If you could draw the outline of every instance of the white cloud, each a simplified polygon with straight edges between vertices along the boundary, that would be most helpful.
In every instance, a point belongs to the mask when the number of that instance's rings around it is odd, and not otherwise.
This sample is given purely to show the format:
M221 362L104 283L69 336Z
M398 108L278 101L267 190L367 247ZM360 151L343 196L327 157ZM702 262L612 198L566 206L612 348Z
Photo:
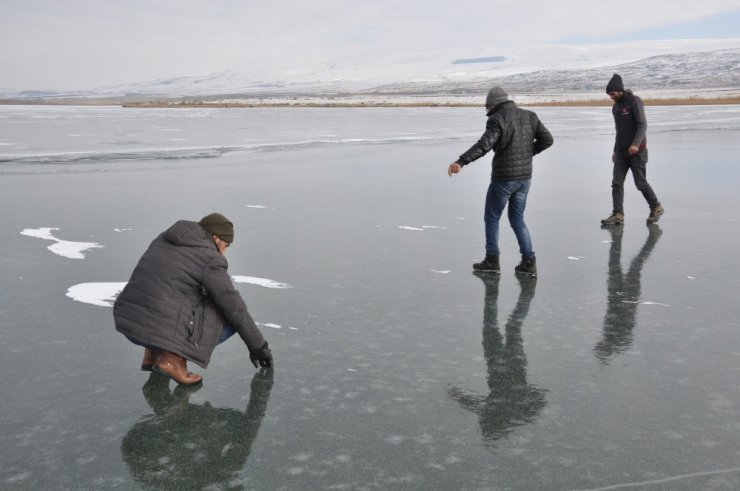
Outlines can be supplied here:
M479 49L493 55L524 45L552 42L572 36L610 35L692 21L738 8L737 0L687 1L683 0L625 1L613 5L589 0L565 0L561 2L481 0L450 1L446 0L378 0L371 2L356 0L248 0L162 0L155 2L140 0L115 1L111 0L0 0L3 15L0 21L0 88L84 88L182 75L201 75L221 70L256 71L310 71L339 60L360 60L385 55L459 49L461 54Z

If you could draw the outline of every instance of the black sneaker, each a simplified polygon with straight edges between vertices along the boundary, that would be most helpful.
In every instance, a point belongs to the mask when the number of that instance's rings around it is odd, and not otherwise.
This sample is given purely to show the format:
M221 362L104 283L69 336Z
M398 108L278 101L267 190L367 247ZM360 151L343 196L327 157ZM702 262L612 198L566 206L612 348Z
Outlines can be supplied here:
M473 264L473 270L477 272L482 272L496 274L500 274L499 256L486 256L481 262Z
M518 274L532 276L537 276L536 256L531 256L527 257L523 256L521 262L515 268L515 273Z

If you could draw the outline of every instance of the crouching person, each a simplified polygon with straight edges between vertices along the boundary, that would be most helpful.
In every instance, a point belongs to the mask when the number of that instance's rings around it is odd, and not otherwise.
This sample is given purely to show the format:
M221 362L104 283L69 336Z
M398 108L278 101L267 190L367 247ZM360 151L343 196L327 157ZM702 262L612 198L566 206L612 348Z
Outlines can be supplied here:
M272 355L265 340L248 311L245 303L235 288L227 271L228 265L224 255L234 238L233 224L220 213L211 213L198 222L182 220L178 221L154 239L137 264L128 283L115 301L113 312L116 329L135 344L145 348L141 370L154 371L183 385L192 385L201 383L203 376L187 371L187 359L205 369L216 346L237 332L250 351L250 359L255 366L272 368Z

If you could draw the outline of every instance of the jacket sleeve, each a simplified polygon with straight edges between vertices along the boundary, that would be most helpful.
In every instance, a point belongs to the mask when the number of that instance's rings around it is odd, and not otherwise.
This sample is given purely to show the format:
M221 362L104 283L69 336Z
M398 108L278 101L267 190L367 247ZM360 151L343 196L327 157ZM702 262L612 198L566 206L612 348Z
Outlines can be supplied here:
M218 307L226 322L234 328L247 346L250 352L262 348L266 342L247 309L246 305L238 291L234 288L233 283L227 271L227 261L223 256L219 255L210 260L203 273L203 285Z
M535 137L534 144L533 155L537 155L554 144L554 140L551 134L548 129L544 126L538 118L537 122L537 126L535 132Z
M497 123L493 118L489 118L486 125L486 129L478 141L468 150L459 157L458 160L462 165L466 165L474 161L483 156L492 149L493 149L500 138L501 134L500 128Z
M645 114L643 101L638 97L634 97L632 107L632 113L635 123L635 135L631 145L640 146L644 141L646 136L647 126L647 122Z

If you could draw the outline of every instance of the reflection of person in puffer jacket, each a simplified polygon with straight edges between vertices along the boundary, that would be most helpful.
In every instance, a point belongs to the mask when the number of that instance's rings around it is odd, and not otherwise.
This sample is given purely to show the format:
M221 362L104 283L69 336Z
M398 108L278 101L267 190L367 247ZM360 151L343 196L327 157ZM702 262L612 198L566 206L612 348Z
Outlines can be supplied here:
M528 314L530 305L535 293L536 278L518 277L521 289L517 302L505 325L505 337L500 333L498 325L498 292L500 275L477 274L485 284L485 301L483 319L483 351L488 370L487 378L489 393L485 395L479 395L458 387L451 387L448 391L450 397L462 406L478 415L482 435L485 441L491 442L507 436L517 427L533 422L546 405L545 390L527 381L527 361L523 346L521 328Z
M234 287L227 270L228 265L224 255L234 238L233 224L221 214L213 213L196 222L180 220L155 238L136 266L129 281L115 302L113 312L116 329L132 342L145 348L142 370L153 370L184 385L192 385L202 382L202 376L188 372L186 359L206 368L216 345L223 342L235 333L239 334L250 352L250 358L255 366L272 367L272 356L267 343L256 325L239 293Z

